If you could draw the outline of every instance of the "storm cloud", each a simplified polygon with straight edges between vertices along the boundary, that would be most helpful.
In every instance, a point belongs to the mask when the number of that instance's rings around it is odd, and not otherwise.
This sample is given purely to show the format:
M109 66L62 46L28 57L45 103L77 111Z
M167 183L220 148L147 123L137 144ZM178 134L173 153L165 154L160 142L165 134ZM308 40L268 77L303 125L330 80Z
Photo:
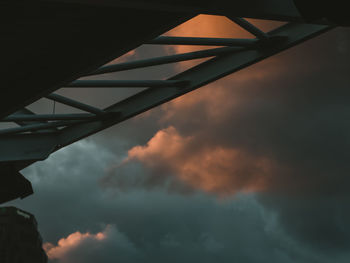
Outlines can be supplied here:
M58 152L45 162L28 168L24 173L31 179L36 190L36 195L14 204L35 214L39 223L39 228L43 236L46 250L52 262L68 263L73 262L113 262L117 261L130 262L141 260L145 262L163 261L174 262L191 262L199 259L205 262L230 262L234 260L248 262L294 262L295 258L300 262L322 262L323 258L312 250L299 246L298 242L288 236L280 225L275 213L267 210L257 202L255 194L238 194L233 198L220 199L199 192L188 195L169 193L163 190L110 191L97 187L97 181L103 176L105 165L113 159L111 153L91 142L84 141ZM72 161L72 156L81 156L76 159ZM100 152L97 156L92 153L96 151Z

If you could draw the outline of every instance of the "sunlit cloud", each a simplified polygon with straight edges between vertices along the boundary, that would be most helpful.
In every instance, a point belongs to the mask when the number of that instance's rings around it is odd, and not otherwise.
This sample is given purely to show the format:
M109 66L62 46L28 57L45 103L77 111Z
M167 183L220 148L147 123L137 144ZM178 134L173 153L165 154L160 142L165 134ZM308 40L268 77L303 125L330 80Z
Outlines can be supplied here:
M180 135L174 127L170 127L159 131L149 141L145 146L136 146L129 150L127 158L112 171L112 181L116 180L114 183L118 186L118 176L126 176L124 174L118 175L118 171L124 166L132 165L133 162L140 162L152 171L148 181L157 184L166 184L166 177L170 180L179 180L184 184L194 189L216 194L220 196L225 196L235 194L239 192L264 191L269 180L269 175L273 167L273 163L267 158L252 155L239 149L224 147L217 145L211 146L204 143L192 136L185 137ZM163 177L163 180L155 179ZM108 180L104 179L107 185Z
M104 230L95 234L88 232L83 233L78 231L60 239L57 244L47 243L43 246L51 262L64 263L94 263L99 261L99 259L106 258L110 258L114 260L120 260L123 262L132 262L138 256L138 252L133 243L128 238L126 235L119 231L115 225L107 225Z
M59 259L63 257L68 253L80 246L83 243L87 241L100 242L106 239L107 237L107 230L104 232L100 232L96 234L92 234L88 232L86 233L82 233L78 231L74 233L71 234L65 238L60 239L57 244L58 245L55 245L51 243L45 243L44 245L44 249L48 255L49 259Z

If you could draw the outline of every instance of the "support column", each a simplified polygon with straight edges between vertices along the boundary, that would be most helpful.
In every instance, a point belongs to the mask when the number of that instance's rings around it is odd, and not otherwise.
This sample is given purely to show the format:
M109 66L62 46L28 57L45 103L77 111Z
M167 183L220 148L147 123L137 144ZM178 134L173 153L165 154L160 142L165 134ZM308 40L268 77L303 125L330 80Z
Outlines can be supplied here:
M31 214L15 207L0 207L0 263L48 263L48 258L42 247L42 239L37 229L37 222L34 216Z

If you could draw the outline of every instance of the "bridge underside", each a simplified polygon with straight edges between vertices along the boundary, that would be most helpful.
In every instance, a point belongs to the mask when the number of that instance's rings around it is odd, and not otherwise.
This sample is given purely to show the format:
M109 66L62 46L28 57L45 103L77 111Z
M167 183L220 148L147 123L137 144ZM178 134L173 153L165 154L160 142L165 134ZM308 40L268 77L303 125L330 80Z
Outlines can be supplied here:
M299 8L307 18L319 19L321 15L311 10L318 10L315 1L307 1L311 4L298 4L298 9L292 0L257 0L237 1L219 0L212 4L196 0L179 1L141 0L40 0L33 1L14 0L6 0L0 2L0 14L1 18L0 31L2 38L2 52L1 75L2 79L0 103L0 118L13 113L43 96L76 79L85 73L91 72L106 63L137 47L146 41L152 39L199 13L205 13L227 15L233 17L249 17L290 21L303 21ZM320 12L327 8L332 10L331 6L326 6L322 3ZM336 0L338 8L341 1Z
M24 197L32 193L30 183L17 172L36 161L45 159L56 150L127 119L282 51L333 28L323 22L316 24L293 23L302 19L292 0L262 0L237 1L237 7L231 12L229 8L233 1L216 0L216 6L202 5L202 1L160 1L156 0L146 1L90 0L48 0L34 1L13 0L0 2L1 31L3 51L1 69L2 80L0 102L0 121L17 124L15 128L0 129L0 203L19 197ZM173 37L161 36L165 32L200 13L225 15L236 24L252 34L253 38L239 39ZM59 95L52 92L62 87L142 87L148 89L104 109L99 109ZM79 78L142 68L178 62L206 57L207 61L166 80L79 80ZM195 52L109 65L105 64L142 45L195 45L216 47ZM43 97L86 112L82 114L35 114L25 107ZM269 32L264 32L240 17L250 17L294 21Z
M138 46L143 42L153 38L184 21L189 15L171 12L142 10L95 5L64 3L60 3L53 1L23 1L13 0L0 2L0 26L2 53L1 74L2 80L0 102L0 118L18 110L79 77L83 74L92 71L100 66Z

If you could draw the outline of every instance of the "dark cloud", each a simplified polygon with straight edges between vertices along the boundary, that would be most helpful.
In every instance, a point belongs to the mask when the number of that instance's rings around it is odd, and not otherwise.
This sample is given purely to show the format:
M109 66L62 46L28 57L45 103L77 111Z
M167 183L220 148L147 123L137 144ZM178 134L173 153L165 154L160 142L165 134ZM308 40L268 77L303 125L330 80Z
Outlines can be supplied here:
M294 196L292 198L281 195L270 195L266 194L259 197L259 201L263 203L265 207L273 210L277 210L279 214L279 221L284 227L287 233L301 242L301 245L313 249L317 249L321 255L337 255L346 253L349 249L350 245L350 229L347 223L350 218L350 214L348 210L349 196L340 196L335 194L310 196Z
M46 162L32 166L23 172L32 180L36 192L34 196L14 204L34 213L37 217L44 242L52 243L45 245L53 263L88 262L113 262L117 261L130 262L140 261L149 262L165 261L170 262L191 262L199 260L203 262L230 262L234 260L248 262L293 262L293 258L297 258L301 262L318 262L318 256L299 247L289 239L279 227L273 214L263 209L255 200L254 195L238 195L233 199L218 199L198 193L190 195L169 194L161 190L153 191L130 191L126 192L110 191L97 187L97 182L103 173L104 168L114 157L111 153L91 142L83 141L56 153Z

